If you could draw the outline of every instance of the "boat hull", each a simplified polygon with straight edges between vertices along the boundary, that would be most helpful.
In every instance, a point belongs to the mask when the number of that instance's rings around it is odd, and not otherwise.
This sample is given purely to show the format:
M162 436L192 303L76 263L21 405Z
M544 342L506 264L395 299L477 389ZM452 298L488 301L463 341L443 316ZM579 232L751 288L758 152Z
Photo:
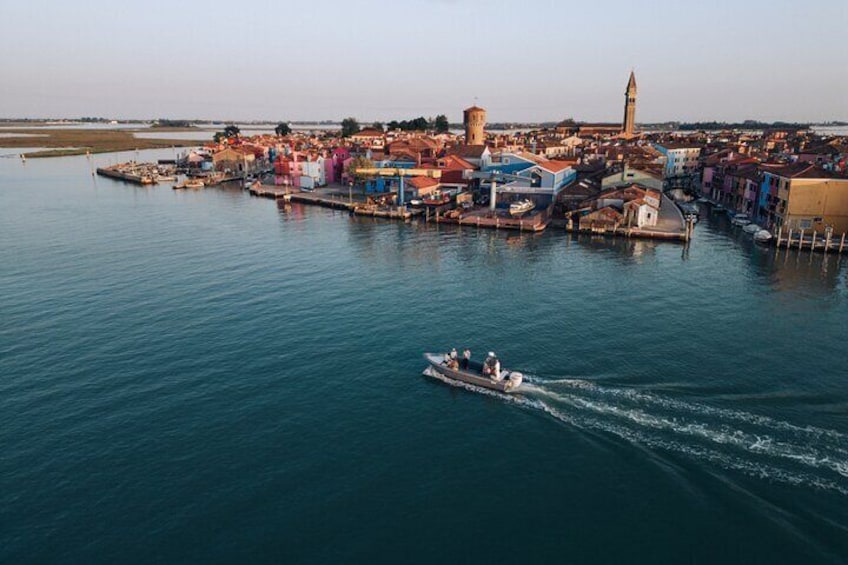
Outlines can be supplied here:
M477 373L460 369L452 369L444 363L444 355L425 354L425 357L432 368L441 375L454 380L505 393L512 393L516 392L520 385L508 378L496 381Z

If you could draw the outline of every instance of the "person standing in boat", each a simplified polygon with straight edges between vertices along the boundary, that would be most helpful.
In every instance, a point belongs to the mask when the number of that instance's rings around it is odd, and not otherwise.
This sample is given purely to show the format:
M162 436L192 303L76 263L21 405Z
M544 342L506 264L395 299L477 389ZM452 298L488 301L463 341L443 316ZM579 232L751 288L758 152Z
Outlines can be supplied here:
M471 353L470 349L466 348L465 348L463 352L462 359L462 365L461 365L464 370L468 370L470 363Z
M456 348L452 348L452 349L448 357L449 357L448 363L448 367L455 370L459 368L459 362L457 353Z
M489 352L484 362L482 371L483 375L488 376L492 374L494 360L495 358L493 352Z

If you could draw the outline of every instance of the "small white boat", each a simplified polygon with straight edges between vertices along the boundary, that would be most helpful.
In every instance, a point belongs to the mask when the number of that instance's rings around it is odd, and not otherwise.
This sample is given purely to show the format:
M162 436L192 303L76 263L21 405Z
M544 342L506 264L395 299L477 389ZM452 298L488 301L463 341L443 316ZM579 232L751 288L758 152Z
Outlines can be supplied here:
M739 213L734 216L731 221L731 224L735 226L746 226L752 223L747 214Z
M498 374L484 375L482 363L470 361L467 368L451 367L449 361L450 357L446 354L439 354L425 353L425 357L432 368L441 375L450 379L505 393L511 393L517 391L523 380L523 374L516 371L501 370Z
M773 237L771 233L767 230L761 229L760 231L756 232L753 236L754 241L760 243L768 243Z
M744 231L749 234L755 234L763 229L758 225L753 223L749 223L743 227L743 231Z
M530 199L525 199L520 201L511 203L509 207L509 211L510 215L515 216L523 214L530 211L534 209L535 205Z

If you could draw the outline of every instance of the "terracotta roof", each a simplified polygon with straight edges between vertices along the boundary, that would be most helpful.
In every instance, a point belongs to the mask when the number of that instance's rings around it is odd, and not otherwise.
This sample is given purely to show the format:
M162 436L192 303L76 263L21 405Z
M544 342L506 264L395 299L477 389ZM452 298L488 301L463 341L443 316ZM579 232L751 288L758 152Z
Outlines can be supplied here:
M464 159L457 155L447 155L439 160L444 162L444 166L440 166L437 168L444 169L475 169L475 166Z
M816 165L807 163L794 163L772 170L773 174L787 178L822 179L845 178L833 172L826 170Z
M465 109L464 112L481 111L485 111L484 109L475 105Z
M538 166L552 173L557 173L567 168L572 167L573 163L574 162L555 160L551 160L540 163Z
M451 153L465 159L470 158L480 159L483 155L488 146L484 145L470 145L462 144L455 148Z
M378 129L372 128L366 128L352 135L351 137L383 137L384 133Z
M421 189L434 186L438 186L441 182L432 178L422 176L420 177L411 177L406 183L417 189Z
M802 150L798 153L804 154L813 155L836 155L840 153L840 149L833 146L829 144L822 145Z

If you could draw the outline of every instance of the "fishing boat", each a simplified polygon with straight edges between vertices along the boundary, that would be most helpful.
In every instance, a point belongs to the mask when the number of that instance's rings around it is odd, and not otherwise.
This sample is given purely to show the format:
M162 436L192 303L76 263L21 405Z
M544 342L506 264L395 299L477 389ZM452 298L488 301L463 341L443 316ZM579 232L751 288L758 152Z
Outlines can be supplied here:
M510 215L515 216L521 215L534 209L535 205L530 199L524 199L519 201L511 203L509 207L509 211Z
M523 374L516 371L500 370L498 374L484 375L484 363L469 361L467 368L450 367L450 356L446 354L425 353L425 357L432 368L441 375L450 379L505 393L515 393L523 381Z

